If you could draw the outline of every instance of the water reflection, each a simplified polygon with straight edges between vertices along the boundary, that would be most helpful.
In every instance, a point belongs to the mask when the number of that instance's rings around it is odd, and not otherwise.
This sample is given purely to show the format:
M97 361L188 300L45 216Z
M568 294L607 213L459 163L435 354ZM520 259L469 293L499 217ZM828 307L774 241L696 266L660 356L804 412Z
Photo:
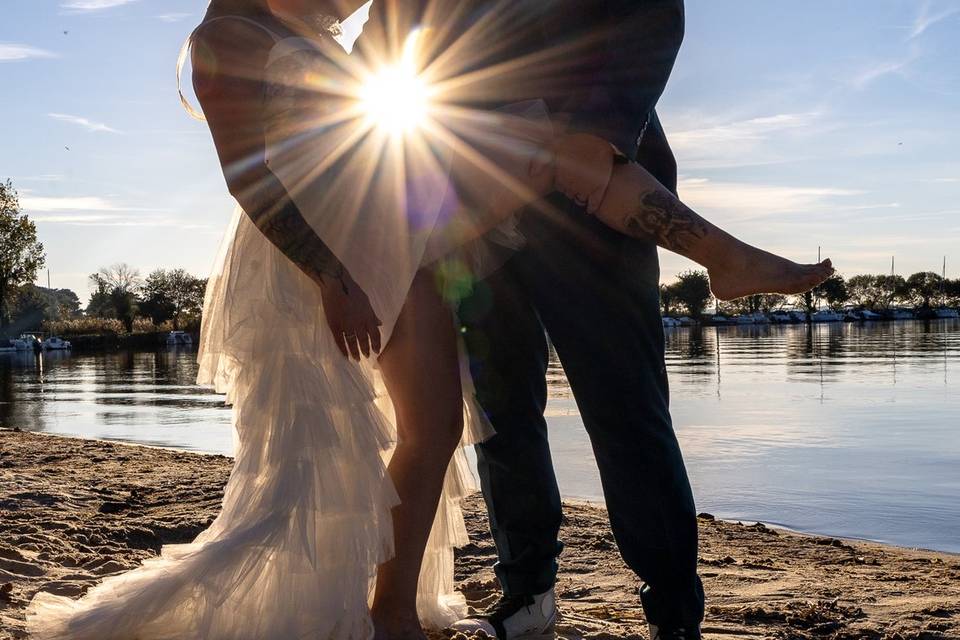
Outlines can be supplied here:
M186 349L154 352L125 351L73 356L64 352L46 352L40 357L17 355L0 358L0 424L15 425L28 430L53 432L88 437L122 440L228 454L231 450L230 413L224 409L222 397L194 384L197 371L194 352Z
M700 507L722 517L768 521L803 530L960 551L960 323L953 319L928 322L794 326L741 326L667 329L666 356L670 377L673 417ZM559 393L550 394L551 436L563 493L597 500L602 495L588 441L558 372Z
M921 322L667 329L666 350L674 418L700 508L724 517L772 522L803 530L960 551L960 393L960 320ZM61 352L0 355L0 424L56 433L121 440L229 454L232 448L230 412L223 407L223 398L195 385L196 354L188 349L155 352L119 352L74 356ZM598 500L601 492L589 442L565 376L554 354L548 371L551 444L563 493Z

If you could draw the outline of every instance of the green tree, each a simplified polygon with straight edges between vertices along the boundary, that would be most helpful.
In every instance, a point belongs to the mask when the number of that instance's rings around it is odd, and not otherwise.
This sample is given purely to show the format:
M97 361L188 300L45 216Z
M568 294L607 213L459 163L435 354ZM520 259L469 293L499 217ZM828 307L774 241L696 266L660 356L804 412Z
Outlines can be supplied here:
M18 332L39 330L44 321L52 321L65 320L79 315L80 302L76 294L68 289L50 289L30 284L22 287L14 297L12 317L12 325Z
M659 288L660 290L660 306L662 315L667 316L673 315L673 310L676 304L676 300L672 286L661 284Z
M955 307L960 305L960 278L955 279L949 279L944 282L944 291L948 304Z
M9 179L6 183L0 183L0 334L4 333L10 317L12 297L19 288L32 282L36 277L37 272L45 263L45 256L42 244L38 242L35 225L26 215L21 213L18 195Z
M138 311L138 307L136 294L141 285L141 279L138 270L125 263L120 263L107 267L102 268L97 272L90 275L89 279L95 290L88 306L88 315L96 315L100 317L113 317L122 321L127 332L132 332L134 320Z
M738 314L747 314L760 312L769 313L779 310L786 304L787 300L786 296L779 294L757 294L755 295L747 296L734 300L729 303L729 307L732 312Z
M906 281L906 289L907 295L912 303L924 309L929 309L933 298L941 294L943 278L940 275L933 272L919 272L911 275Z
M806 316L807 321L810 321L811 316L816 310L816 305L817 301L815 298L814 291L812 290L799 295L795 297L794 302L796 306L803 309Z
M880 285L881 276L866 274L854 275L846 281L846 285L850 300L855 306L873 309L877 307L883 295Z
M882 308L887 309L894 305L896 302L908 299L908 290L906 281L902 276L896 275L883 275L878 277L878 285L879 294L878 303Z
M163 270L157 269L149 274L140 290L141 297L140 310L151 318L157 326L171 319L176 330L180 328L182 319L186 316L197 315L201 312L206 281L195 277L182 269Z
M706 271L698 270L688 270L678 275L678 281L671 285L675 299L683 306L689 316L696 319L700 317L712 299L709 278Z
M828 306L834 309L838 309L848 302L850 298L844 279L839 274L835 274L813 289L813 297L825 300Z

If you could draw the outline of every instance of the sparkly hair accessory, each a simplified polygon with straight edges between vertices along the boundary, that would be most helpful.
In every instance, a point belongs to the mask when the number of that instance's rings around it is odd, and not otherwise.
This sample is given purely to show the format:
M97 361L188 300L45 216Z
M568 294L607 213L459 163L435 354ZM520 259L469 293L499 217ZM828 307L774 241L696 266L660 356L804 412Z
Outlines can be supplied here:
M316 30L321 35L328 35L335 38L343 35L343 28L338 18L327 14L316 14L307 19L308 24Z

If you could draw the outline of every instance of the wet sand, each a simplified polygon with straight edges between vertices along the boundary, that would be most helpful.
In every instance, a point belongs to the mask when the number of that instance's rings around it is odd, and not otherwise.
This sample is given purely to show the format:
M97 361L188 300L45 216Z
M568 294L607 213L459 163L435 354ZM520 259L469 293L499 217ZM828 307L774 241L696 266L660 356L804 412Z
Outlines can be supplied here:
M228 457L201 455L155 448L0 430L0 640L23 637L23 608L39 589L77 597L106 575L125 570L156 554L163 543L189 541L213 521L232 462ZM960 639L960 556L784 532L760 524L721 522L704 513L700 520L700 569L708 596L705 638L853 639L900 640ZM597 640L646 637L646 627L636 593L640 582L620 560L602 507L568 501L562 535L566 545L558 585L564 637ZM482 608L496 599L496 584L491 567L495 557L481 500L472 498L464 505L472 543L458 552L457 582L473 606Z

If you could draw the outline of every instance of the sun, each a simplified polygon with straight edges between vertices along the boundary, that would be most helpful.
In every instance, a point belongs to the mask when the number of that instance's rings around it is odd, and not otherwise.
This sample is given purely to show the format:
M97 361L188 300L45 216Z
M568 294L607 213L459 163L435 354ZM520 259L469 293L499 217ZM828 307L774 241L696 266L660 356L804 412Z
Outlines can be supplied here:
M426 84L413 69L403 64L387 66L370 77L364 84L361 94L361 104L370 124L394 135L409 133L421 127L426 120L429 109L429 92Z
M418 72L414 54L418 32L410 33L404 48L404 53L399 61L382 67L370 75L362 82L359 99L368 124L394 136L412 133L424 125L430 112L431 92L428 83Z

